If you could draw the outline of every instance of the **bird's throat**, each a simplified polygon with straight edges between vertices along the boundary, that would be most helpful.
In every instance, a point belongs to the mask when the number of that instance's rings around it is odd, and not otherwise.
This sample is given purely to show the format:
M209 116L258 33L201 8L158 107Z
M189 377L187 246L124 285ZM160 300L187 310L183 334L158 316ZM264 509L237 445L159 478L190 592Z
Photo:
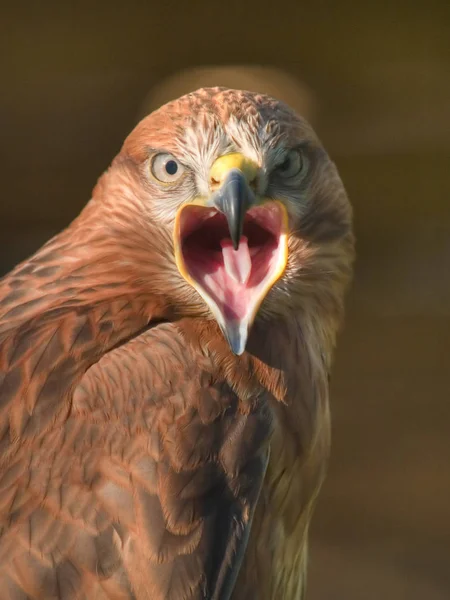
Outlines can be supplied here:
M178 223L179 228L175 236L175 243L177 263L181 274L198 292L208 305L227 338L234 353L240 354L244 351L250 327L261 304L271 287L284 272L287 261L286 211L279 202L271 202L250 210L246 216L243 233L236 251L230 239L226 219L220 212L197 206L183 208Z

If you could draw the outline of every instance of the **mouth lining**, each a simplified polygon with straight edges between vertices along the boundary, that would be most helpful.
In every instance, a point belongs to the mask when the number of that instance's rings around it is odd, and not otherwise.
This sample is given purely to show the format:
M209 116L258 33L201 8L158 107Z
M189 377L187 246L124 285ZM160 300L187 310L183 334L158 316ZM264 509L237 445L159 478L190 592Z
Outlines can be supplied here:
M221 241L230 238L227 221L224 214L214 209L201 209L195 210L195 206L185 221L184 228L182 223L182 246L183 252L188 252L200 247L205 251L221 254L222 252ZM265 228L260 215L255 208L246 214L244 224L243 235L247 238L249 250L254 254L266 244L275 239L276 234ZM200 218L200 222L195 223L196 212ZM202 211L208 214L201 215Z
M179 251L185 278L194 286L207 302L222 327L228 322L237 322L249 324L266 293L283 272L286 263L285 232L285 213L279 202L269 201L246 212L243 231L238 250L232 250L229 230L225 215L217 210L196 205L186 205L180 210L178 236Z

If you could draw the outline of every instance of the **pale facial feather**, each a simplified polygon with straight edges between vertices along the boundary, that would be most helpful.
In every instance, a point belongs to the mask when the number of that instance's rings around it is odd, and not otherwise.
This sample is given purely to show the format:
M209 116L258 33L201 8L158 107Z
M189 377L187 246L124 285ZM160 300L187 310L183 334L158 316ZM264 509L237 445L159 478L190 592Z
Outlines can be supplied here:
M228 152L240 152L261 166L258 193L279 199L286 204L290 217L289 259L285 274L273 287L262 307L262 314L283 313L289 306L293 309L308 298L334 298L336 304L341 304L342 290L349 279L353 254L353 238L351 228L351 209L344 188L335 168L310 126L287 106L269 97L248 92L212 88L198 91L171 102L144 119L127 138L119 156L135 164L140 174L142 189L138 192L153 226L166 230L169 239L178 207L198 196L206 197L209 193L209 171L215 159ZM187 174L177 186L159 187L148 175L150 156L159 151L172 153L187 169ZM287 151L298 144L305 146L305 171L290 187L270 183L270 173L276 165L281 163ZM176 275L175 270L170 267L171 281Z

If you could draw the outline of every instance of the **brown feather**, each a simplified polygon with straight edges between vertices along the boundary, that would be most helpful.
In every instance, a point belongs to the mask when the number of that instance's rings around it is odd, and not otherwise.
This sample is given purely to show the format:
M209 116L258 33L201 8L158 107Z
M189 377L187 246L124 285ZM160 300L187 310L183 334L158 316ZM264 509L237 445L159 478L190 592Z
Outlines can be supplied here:
M78 219L0 282L0 588L5 599L134 599L299 600L304 594L309 520L325 473L329 449L328 377L337 330L342 318L344 292L350 277L353 249L350 206L335 168L309 126L282 103L262 95L217 88L198 91L164 107L137 125L110 169L98 182L92 198ZM202 299L177 273L171 238L175 206L191 194L188 184L170 197L148 178L148 157L153 148L181 154L201 180L203 153L243 147L267 162L280 144L303 143L310 168L303 189L285 197L291 216L288 267L263 304L243 356L234 357Z

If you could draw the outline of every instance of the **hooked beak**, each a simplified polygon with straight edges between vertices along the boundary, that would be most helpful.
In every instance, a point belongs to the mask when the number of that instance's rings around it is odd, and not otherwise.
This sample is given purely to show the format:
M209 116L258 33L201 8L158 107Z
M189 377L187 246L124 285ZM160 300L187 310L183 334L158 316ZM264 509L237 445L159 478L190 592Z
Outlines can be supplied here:
M234 354L239 355L244 352L250 329L261 304L268 292L285 271L288 255L287 233L288 227L288 216L286 208L281 201L256 196L254 186L259 170L259 166L241 154L235 153L219 157L212 166L210 173L211 196L198 198L181 206L177 213L174 231L174 244L176 264L181 275L204 299L222 330Z
M230 236L234 250L238 250L239 245L243 232L245 214L250 207L255 203L255 198L251 189L243 172L237 168L233 168L229 172L220 188L213 195L211 199L214 206L225 215L228 225Z

